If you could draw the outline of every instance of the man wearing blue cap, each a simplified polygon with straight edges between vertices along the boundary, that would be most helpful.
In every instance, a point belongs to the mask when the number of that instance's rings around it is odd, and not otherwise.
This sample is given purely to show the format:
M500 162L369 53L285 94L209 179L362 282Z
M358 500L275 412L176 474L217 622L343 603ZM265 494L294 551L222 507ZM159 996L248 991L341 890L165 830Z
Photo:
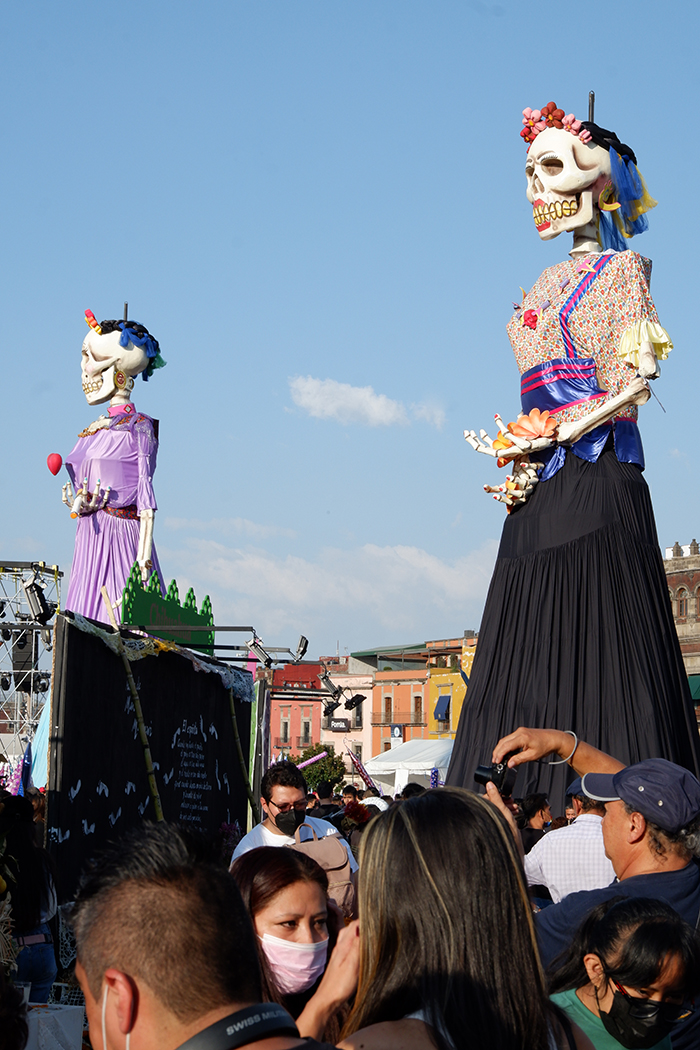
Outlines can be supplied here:
M665 899L691 926L697 926L700 912L700 782L688 770L664 759L652 758L625 767L620 761L579 740L573 732L522 727L498 741L493 753L493 762L500 762L509 754L508 764L512 769L528 761L538 761L552 754L569 763L581 777L582 790L588 797L606 806L602 824L605 848L618 880L608 887L575 893L536 914L536 924L541 956L545 968L570 942L573 934L594 906L613 897L633 896ZM673 1047L696 1050L700 1045L700 1014L698 1010L672 1034ZM492 783L486 786L488 796L509 819L513 819Z

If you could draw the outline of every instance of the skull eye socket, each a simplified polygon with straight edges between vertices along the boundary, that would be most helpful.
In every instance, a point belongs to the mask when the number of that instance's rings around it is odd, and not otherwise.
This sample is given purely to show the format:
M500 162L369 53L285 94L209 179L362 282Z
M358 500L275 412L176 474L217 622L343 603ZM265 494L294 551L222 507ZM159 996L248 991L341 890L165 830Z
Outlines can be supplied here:
M550 176L555 176L561 174L564 166L562 160L552 157L550 158L546 158L541 162L541 166L544 173Z

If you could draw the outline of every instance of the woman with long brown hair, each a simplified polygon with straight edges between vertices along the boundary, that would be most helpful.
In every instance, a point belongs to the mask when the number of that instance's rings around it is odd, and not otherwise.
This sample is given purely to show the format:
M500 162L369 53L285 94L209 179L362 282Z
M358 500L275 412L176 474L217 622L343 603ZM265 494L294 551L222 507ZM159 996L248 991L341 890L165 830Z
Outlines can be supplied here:
M346 1005L356 989L358 964L357 921L343 928L342 915L337 911L340 928L339 934L336 916L327 900L328 882L326 873L317 862L305 854L289 848L267 846L248 851L235 860L230 869L255 928L261 965L264 1000L279 1003L295 1018L300 1035L335 1043L347 1009Z
M548 1000L544 976L539 961L527 885L513 836L503 816L486 800L462 789L442 788L405 801L372 820L362 839L359 878L360 965L358 993L343 1031L342 1050L468 1050L492 1047L502 1050L554 1050L559 1047L591 1048L587 1039L569 1026Z

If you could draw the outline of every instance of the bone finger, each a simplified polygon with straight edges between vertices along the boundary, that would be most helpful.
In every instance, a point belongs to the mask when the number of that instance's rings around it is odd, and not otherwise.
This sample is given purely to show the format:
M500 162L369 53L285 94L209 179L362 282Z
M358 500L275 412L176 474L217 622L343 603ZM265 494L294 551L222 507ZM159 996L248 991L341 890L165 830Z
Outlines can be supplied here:
M485 444L474 435L473 438L467 438L467 440L477 452L491 456L495 458L500 454L493 449L493 448L490 440L483 430L481 435L486 437L489 443Z
M508 436L515 446L523 452L527 452L532 446L532 442L527 439L509 432Z
M497 412L494 416L495 421L499 430L501 433L510 435L507 428L503 422L501 415Z
M474 431L464 432L465 439L475 451L480 452L484 451L485 447L476 435Z
M108 486L105 491L104 494L101 506L102 509L107 505L109 497L111 490L111 486Z

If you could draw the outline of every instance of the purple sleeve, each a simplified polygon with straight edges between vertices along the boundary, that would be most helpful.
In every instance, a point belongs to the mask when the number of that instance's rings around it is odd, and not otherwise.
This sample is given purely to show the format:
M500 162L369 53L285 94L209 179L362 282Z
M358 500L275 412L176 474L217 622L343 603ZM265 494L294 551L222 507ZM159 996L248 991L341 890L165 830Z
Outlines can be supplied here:
M156 465L158 443L155 437L151 420L146 417L138 418L134 428L136 436L138 459L138 477L136 503L138 511L148 509L157 510L157 506L152 481Z

